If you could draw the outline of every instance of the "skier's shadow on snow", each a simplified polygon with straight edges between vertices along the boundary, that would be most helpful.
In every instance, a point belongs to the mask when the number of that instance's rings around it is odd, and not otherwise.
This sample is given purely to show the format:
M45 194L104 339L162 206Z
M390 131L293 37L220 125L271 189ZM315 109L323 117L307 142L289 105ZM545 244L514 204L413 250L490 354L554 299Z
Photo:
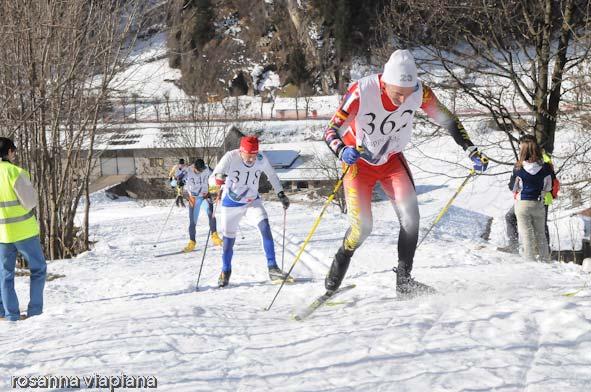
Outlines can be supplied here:
M267 280L260 281L249 281L237 283L230 283L228 287L220 288L216 285L200 286L197 291L201 292L203 291L216 290L223 291L234 288L245 287L255 287L264 286L275 287L279 288L280 284L275 284L271 283ZM316 280L312 278L295 278L295 283L296 284L301 283L313 282ZM286 284L285 286L289 286L294 284L294 282L290 284Z
M225 287L221 288L216 285L201 286L195 289L195 291L201 292L213 290L224 291L229 290L234 288L245 287L257 287L267 285L272 285L267 281L248 281L250 282L232 283Z
M419 195L443 188L447 188L447 185L416 185L416 194Z
M121 296L103 298L76 302L79 303L88 303L103 302L118 299L126 299L137 300L135 301L150 299L166 297L175 296L191 293L194 291L194 288L188 288L186 289L169 292L143 293L139 293Z
M79 303L90 303L103 302L118 299L129 299L137 301L158 298L169 297L198 292L213 290L219 290L221 291L233 288L244 287L257 287L261 286L278 287L279 285L273 284L266 280L260 281L249 281L232 284L225 288L220 288L216 285L201 286L197 289L194 285L186 289L169 292L143 293L138 293L127 295L114 297L110 297L76 302ZM296 278L296 284L316 281L312 278Z

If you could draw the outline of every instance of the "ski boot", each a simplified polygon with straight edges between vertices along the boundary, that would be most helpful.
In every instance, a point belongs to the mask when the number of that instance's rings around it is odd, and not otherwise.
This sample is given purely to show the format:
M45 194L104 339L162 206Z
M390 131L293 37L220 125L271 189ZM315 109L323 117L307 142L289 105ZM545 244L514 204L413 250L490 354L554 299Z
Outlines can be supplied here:
M352 256L354 252L345 249L341 246L335 255L332 263L328 273L325 279L325 286L327 293L331 294L339 288L346 273Z
M436 294L437 292L433 287L417 281L412 278L409 273L400 268L393 268L393 271L397 274L396 283L396 287L397 297L404 299L409 299L421 296L428 295Z
M231 271L226 272L222 271L218 279L218 287L223 288L221 287L225 287L229 284L229 280L231 275Z
M20 314L19 316L19 320L25 320L29 317L25 314ZM0 316L0 321L11 321L7 319L6 320L5 316Z
M277 266L273 266L268 268L270 281L274 283L279 283L283 282L284 279L286 283L293 283L294 281L293 277L284 272L279 268Z
M192 240L190 240L188 244L183 248L183 252L188 253L194 251L196 246L196 242Z
M217 232L212 232L211 235L211 239L214 245L217 246L222 246L223 242L223 241L219 236Z

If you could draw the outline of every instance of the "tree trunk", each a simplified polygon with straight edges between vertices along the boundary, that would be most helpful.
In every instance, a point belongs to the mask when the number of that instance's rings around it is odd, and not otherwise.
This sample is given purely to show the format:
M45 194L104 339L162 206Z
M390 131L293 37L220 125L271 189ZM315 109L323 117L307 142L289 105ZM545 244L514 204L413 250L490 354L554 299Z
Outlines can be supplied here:
M548 121L548 127L546 131L547 139L543 146L548 154L553 154L556 128L556 124L561 96L561 89L567 57L567 53L572 35L571 25L573 13L573 0L566 0L560 37L558 42L557 55L554 64L554 68L551 81L551 86L548 107L549 118Z

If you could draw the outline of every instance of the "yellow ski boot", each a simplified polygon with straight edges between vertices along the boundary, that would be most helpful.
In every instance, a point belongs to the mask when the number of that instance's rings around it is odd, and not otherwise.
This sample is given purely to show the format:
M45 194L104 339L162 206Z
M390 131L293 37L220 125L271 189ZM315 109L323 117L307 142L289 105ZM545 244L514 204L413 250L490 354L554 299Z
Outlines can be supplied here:
M223 242L222 240L219 236L217 232L213 232L211 235L211 237L212 241L215 246L222 246Z
M186 247L183 248L183 252L188 253L194 251L196 246L196 242L192 240L190 240Z

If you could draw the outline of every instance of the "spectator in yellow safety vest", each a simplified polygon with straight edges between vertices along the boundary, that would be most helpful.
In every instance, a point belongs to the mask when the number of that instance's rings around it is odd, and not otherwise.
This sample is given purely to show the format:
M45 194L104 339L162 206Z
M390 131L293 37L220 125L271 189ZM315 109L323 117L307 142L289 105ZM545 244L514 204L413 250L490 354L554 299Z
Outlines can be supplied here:
M39 226L33 211L37 204L38 198L27 171L13 163L16 157L16 147L12 139L0 137L0 303L0 319L15 321L41 314L43 310L43 294L46 277L46 263L39 237ZM30 271L30 298L26 315L20 313L18 300L14 285L17 251L27 260Z

